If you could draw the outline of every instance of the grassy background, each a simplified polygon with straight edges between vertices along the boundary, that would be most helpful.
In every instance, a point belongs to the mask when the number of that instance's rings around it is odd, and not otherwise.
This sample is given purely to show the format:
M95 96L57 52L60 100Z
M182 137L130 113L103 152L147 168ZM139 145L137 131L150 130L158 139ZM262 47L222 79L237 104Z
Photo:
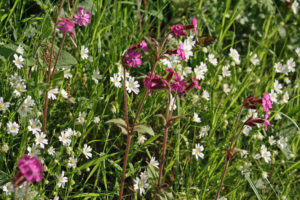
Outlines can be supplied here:
M164 177L175 199L213 199L217 190L225 162L225 150L228 148L237 114L245 97L251 94L260 97L271 90L275 79L283 81L285 76L275 72L274 63L293 57L298 65L300 64L294 49L300 46L300 15L294 15L284 2L262 1L196 1L188 0L166 1L114 1L97 0L93 1L80 1L79 5L92 10L92 23L86 27L76 28L76 39L79 52L81 44L87 46L94 61L81 61L80 54L74 54L72 43L68 38L64 49L75 55L78 62L71 70L74 77L63 82L60 87L66 89L68 82L71 86L71 94L78 102L70 106L60 97L49 104L47 137L58 153L55 158L45 155L48 170L45 174L45 180L33 187L46 199L53 198L53 192L57 192L62 199L116 199L119 189L126 138L117 127L105 123L108 119L124 117L122 90L114 87L108 78L118 71L116 63L120 62L123 51L131 45L139 42L145 36L161 37L171 25L182 22L188 24L195 15L198 19L200 35L210 35L217 38L216 42L208 47L209 51L215 54L219 62L217 67L210 66L205 79L200 85L210 93L210 101L201 98L197 103L192 103L192 94L187 95L184 101L178 101L175 115L181 115L185 117L174 124L170 130ZM294 124L299 124L300 111L299 67L296 67L296 72L288 75L292 84L285 84L283 90L289 92L290 99L288 103L282 105L276 104L272 110L283 112L282 120L275 120L271 114L272 127L267 133L258 128L251 131L249 137L242 136L238 146L249 151L249 156L245 159L237 155L232 161L225 179L224 188L221 194L229 199L254 199L258 198L249 183L261 178L262 170L272 174L272 178L263 190L257 189L261 199L282 199L283 195L290 199L300 199L299 151L300 129ZM49 41L49 34L43 38L43 25L47 23L46 16L53 16L60 1L16 0L0 2L0 42L4 44L25 44L26 59L33 58L36 45ZM135 136L130 151L125 190L128 199L143 199L133 192L133 180L146 166L152 155L159 159L163 138L163 127L159 118L153 115L164 112L167 105L167 95L162 92L154 92L152 96L146 99L139 121L151 125L156 134L141 145L137 145ZM21 126L18 137L7 136L5 123L19 120L16 110L23 100L12 98L8 77L15 72L11 58L1 58L0 63L0 96L12 103L10 111L1 114L0 142L9 144L10 148L9 152L0 154L0 167L3 182L16 174L16 161L26 150L27 145L32 144L33 140L27 130L28 121L18 122ZM65 170L69 180L74 180L74 185L69 181L65 189L59 189L55 186L57 181L56 177L66 164L68 157L64 154L65 150L57 139L60 132L69 127L81 132L82 136L74 141L74 151L76 155L85 142L93 148L93 157L89 162L82 157L78 159L78 168ZM260 160L253 159L252 155L258 153L262 144L267 144L269 134L277 137L283 135L289 138L287 152L294 153L295 157L291 159L286 152L275 146L267 148L273 153L277 149L278 155L268 164ZM32 96L36 103L35 112L43 112L44 96L39 87L43 80L42 73L34 71L26 94ZM222 74L222 66L230 60L228 54L231 47L236 48L241 55L241 64L231 68L232 76L220 80L218 75ZM145 88L141 88L139 95L129 95L129 120L133 121L137 106L142 97ZM130 74L138 78L141 85L144 77L151 68L151 61L146 61L142 66L131 70ZM196 143L201 143L204 147L205 159L197 161L191 152ZM193 58L186 65L193 68L208 56L201 51L196 51ZM246 162L252 163L249 179L242 175L238 167ZM83 127L75 123L79 112L88 112L87 122ZM92 71L99 69L103 78L97 86L91 79ZM261 64L257 66L250 65L250 51L258 54ZM200 130L205 124L211 127L208 136L198 140ZM140 32L137 16L137 2L141 2L142 30ZM231 84L231 91L227 96L223 91L223 83ZM198 124L191 121L194 112L198 113L202 121ZM255 140L252 136L260 131L265 137L263 141ZM155 189L149 189L143 198L153 199L152 193ZM35 31L35 36L30 38L26 37L24 30ZM23 78L27 78L27 72L25 67L18 72ZM99 116L102 121L98 124L92 123L94 116ZM243 25L240 20L245 16L250 20ZM67 2L63 11L68 13L70 6ZM165 66L159 65L158 72L163 72ZM6 199L3 193L0 198ZM253 23L257 29L251 28Z

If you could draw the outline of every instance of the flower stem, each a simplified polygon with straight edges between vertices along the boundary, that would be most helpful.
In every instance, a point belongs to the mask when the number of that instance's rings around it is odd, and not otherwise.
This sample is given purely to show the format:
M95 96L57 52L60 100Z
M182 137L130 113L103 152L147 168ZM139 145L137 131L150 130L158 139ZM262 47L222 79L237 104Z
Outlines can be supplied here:
M225 175L227 171L229 164L230 158L227 157L226 159L226 163L225 166L221 180L220 185L218 189L217 195L216 196L216 200L220 199L219 198L220 192L224 181Z
M168 129L169 129L167 125L165 128L164 135L164 140L162 152L160 163L159 176L158 181L158 185L157 183L158 188L160 187L161 183L161 182L163 171L164 164L166 152L167 145Z

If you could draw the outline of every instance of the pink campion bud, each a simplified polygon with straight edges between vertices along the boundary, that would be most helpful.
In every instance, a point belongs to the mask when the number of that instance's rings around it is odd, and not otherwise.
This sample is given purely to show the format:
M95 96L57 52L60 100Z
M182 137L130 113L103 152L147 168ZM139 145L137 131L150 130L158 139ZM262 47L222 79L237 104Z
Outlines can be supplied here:
M175 73L176 77L177 76L179 75L171 68L167 68L166 71L169 71L169 73L166 79L167 82L171 82L170 81Z
M90 11L87 11L85 14L83 8L79 7L78 9L78 13L80 14L74 14L74 17L76 21L75 23L79 25L80 26L87 26L88 23L90 23L91 13Z
M177 51L177 55L180 56L181 60L185 60L186 59L185 54L184 48L184 44L183 43L179 45Z
M174 77L174 82L171 83L172 92L173 91L179 93L177 94L182 94L185 90L185 88L184 88L186 84L186 83L185 79L180 80L182 79L181 78L177 73L175 79Z
M139 43L139 47L144 51L148 51L148 47L146 42L144 41L142 41Z
M39 182L43 179L43 175L42 172L44 171L44 167L36 157L32 157L29 155L25 154L23 157L18 160L18 167L21 173L25 178L27 181L32 182Z
M142 60L140 59L142 55L142 54L138 52L133 50L130 50L126 53L125 58L125 63L131 67L135 67L134 68L138 65L141 65L142 64Z
M145 87L147 87L149 91L150 89L149 96L152 94L152 90L158 90L165 89L169 89L169 85L167 81L163 78L157 75L155 75L154 78L151 72L149 72L147 77L145 78L144 83Z
M64 18L58 23L60 26L59 28L60 32L61 32L65 34L67 34L69 32L71 37L73 37L74 33L74 30L73 29L75 25L74 24L72 21L72 20L65 18Z
M186 88L184 92L186 93L193 88L196 88L200 90L201 88L200 84L199 86L198 83L198 82L195 77L191 80L193 80L192 83L189 84Z
M268 128L268 125L270 125L270 122L268 121L269 115L270 114L265 114L265 122L264 120L265 124L265 128L264 128L266 132Z
M186 33L184 31L184 26L180 24L176 24L178 25L173 25L171 26L171 30L175 36L186 35Z
M267 93L265 93L264 98L262 100L262 104L264 108L264 112L269 112L269 109L272 108L272 101L270 99L270 95Z
M193 27L195 31L196 36L198 36L197 24L197 20L195 16L192 21L193 25Z

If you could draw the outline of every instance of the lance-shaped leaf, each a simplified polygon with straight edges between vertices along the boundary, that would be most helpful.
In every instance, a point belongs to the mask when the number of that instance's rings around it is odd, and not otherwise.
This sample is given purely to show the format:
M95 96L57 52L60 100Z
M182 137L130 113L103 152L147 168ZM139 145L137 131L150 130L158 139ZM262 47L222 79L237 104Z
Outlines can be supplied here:
M166 122L167 123L165 118L164 115L160 114L157 114L154 116L159 117L163 120L163 125L166 126Z
M127 127L126 123L123 119L119 118L115 119L112 119L105 122L108 123L112 123L118 126L124 134L127 134Z
M167 125L168 127L172 125L177 119L183 118L183 116L173 116L168 120Z

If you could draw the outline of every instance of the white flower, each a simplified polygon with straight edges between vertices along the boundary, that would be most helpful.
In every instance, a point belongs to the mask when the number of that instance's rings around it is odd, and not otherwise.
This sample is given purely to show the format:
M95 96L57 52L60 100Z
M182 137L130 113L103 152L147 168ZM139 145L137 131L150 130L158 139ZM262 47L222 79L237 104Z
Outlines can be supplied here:
M204 150L203 146L199 144L195 144L195 147L192 152L192 155L196 155L195 156L198 161L198 157L202 158L203 160L204 156L203 151Z
M174 98L171 94L171 99L169 107L170 112L173 108L173 110L176 110L176 101L175 96Z
M193 72L191 67L185 67L182 72L182 73L184 77L187 76L187 75L192 73Z
M228 84L227 83L223 85L223 90L227 95L231 90Z
M64 72L64 78L67 79L72 78L72 74L70 73L70 69L66 70Z
M24 60L21 54L19 57L17 54L14 54L14 61L13 62L19 70L20 69L22 68L24 64Z
M84 47L86 46L81 46L81 49L80 54L82 59L87 59L88 57L88 52L89 52L88 48Z
M298 4L297 0L294 0L294 1L291 7L294 14L296 15L298 11L299 2Z
M124 67L119 63L117 63L118 67L118 73L119 77L123 79L124 77ZM126 78L130 77L128 71L126 71Z
M149 177L148 171L143 171L145 172L141 172L140 177L140 179L145 181L146 183Z
M46 143L47 144L48 144L48 140L46 139L46 135L43 133L37 133L35 134L36 138L35 139L36 145L39 145L43 150L44 148Z
M199 137L200 139L205 136L208 135L208 131L210 130L210 126L207 125L207 126L202 127L200 132Z
M30 119L29 122L28 131L30 131L34 134L36 134L40 132L41 131L41 127L39 126L40 124L39 120L35 119Z
M14 191L14 187L12 183L13 182L10 182L6 183L3 187L3 191L8 195L9 195Z
M208 90L203 90L202 97L208 101L210 100L210 96L208 92L206 91Z
M267 152L267 149L264 144L263 146L262 144L260 152L261 156L261 158L263 158L267 164L268 162L269 164L269 162L271 159L271 154L268 150Z
M276 144L276 139L275 141L273 136L269 136L268 139L268 141L271 146L275 144Z
M230 52L229 55L234 61L238 66L240 63L240 57L239 59L240 56L237 50L232 48L230 48Z
M60 197L56 196L51 200L59 200L59 198Z
M146 190L149 186L148 182L147 184L146 181L137 177L134 181L135 185L134 183L134 190L139 190L140 192L139 194L142 196L145 192L145 188Z
M3 98L1 96L0 99L0 111L4 111L8 109L10 104L9 102L4 102Z
M58 88L53 88L55 89L50 89L48 92L48 98L54 100L56 99L56 96L59 92Z
M284 67L281 62L277 62L279 63L275 63L274 66L276 72L279 73L283 73L284 69Z
M76 131L71 129L72 128L69 128L64 131L66 135L70 136L68 137L75 136L77 135L77 132Z
M291 59L287 60L286 67L287 65L288 72L295 72L295 66L296 66L295 62L293 58L289 58Z
M76 159L73 155L72 157L69 157L68 162L68 167L73 167L71 168L75 169L77 165L77 157Z
M96 84L98 84L99 81L98 80L102 79L102 74L101 76L99 70L96 70L93 72L92 79L95 83Z
M281 91L282 87L282 83L281 85L278 80L275 80L274 85L273 86L275 91L280 94L282 93L282 89Z
M134 77L129 77L129 78L126 82L126 88L128 92L129 93L134 92L136 94L140 93L139 92L139 88L140 86L138 82L134 80Z
M114 86L120 88L122 87L122 85L120 81L121 81L121 77L117 74L116 73L112 76L114 77L110 77L110 81L113 82Z
M21 93L28 91L26 89L26 85L22 82L19 83L15 83L17 84L13 87L15 87L13 93L16 97L20 97L21 95Z
M197 113L194 113L193 120L194 122L199 123L201 122L201 120Z
M26 117L28 113L31 113L32 109L32 108L23 103L24 104L20 104L22 105L18 108L18 113L19 113L21 117Z
M68 94L66 90L62 89L61 89L60 93L61 95L64 99L68 99Z
M268 177L268 173L264 171L262 173L262 177L265 179L269 178Z
M295 50L296 52L296 53L300 59L300 47L299 47Z
M7 129L7 133L10 134L10 133L14 136L16 136L18 133L19 129L19 125L15 122L8 122L7 124L8 128Z
M144 143L147 139L147 138L143 136L139 136L141 137L138 137L138 141L137 142L139 145Z
M85 121L86 113L84 112L79 112L79 116L78 116L77 120L79 124L84 124L86 120Z
M100 122L100 118L97 116L96 118L95 116L93 122L97 124L98 123Z
M2 149L3 152L7 153L9 149L9 146L7 144L3 144Z
M225 197L221 197L217 200L227 200L227 198Z
M206 77L204 76L207 71L207 67L205 63L201 62L199 66L195 66L197 67L194 69L195 76L196 74L196 79L201 80L202 80Z
M250 60L253 65L255 66L259 64L260 62L258 58L257 59L257 54L254 54L253 57L250 53L251 59Z
M278 139L277 143L281 149L284 149L287 145L288 139L286 137L280 136L279 141Z
M277 103L278 102L277 99L277 92L276 94L272 88L270 95L270 99L272 102L273 103Z
M55 154L55 150L53 146L50 146L47 151L49 155L53 155L52 156Z
M59 141L60 141L64 144L62 145L68 146L72 143L71 142L70 136L63 131L62 133L61 131L61 136L59 136Z
M68 181L68 177L66 177L64 176L64 172L63 170L61 175L57 177L58 179L58 183L57 184L59 188L64 188L65 187L65 183L69 182Z
M40 155L40 150L36 148L38 147L36 145L32 145L32 147L28 146L27 149L29 155L33 157L36 157Z
M289 95L288 92L285 92L283 96L283 101L282 99L283 103L288 103L289 99Z
M218 62L217 59L216 59L214 54L209 54L208 56L208 60L213 66L217 66Z
M88 159L92 157L91 150L92 152L92 148L86 144L85 143L82 151L86 158Z
M284 81L288 86L291 82L291 81L288 77L286 77L285 76Z
M227 65L225 66L223 66L222 69L222 76L225 77L230 77L231 75L231 71L229 70L229 66Z
M19 46L17 47L16 52L22 55L23 55L24 51L24 49L21 45L17 45Z
M31 96L27 96L27 97L24 101L23 103L27 106L34 106L35 102L34 104L34 99L33 101Z
M187 60L191 57L193 56L193 52L192 49L193 47L189 41L185 40L183 44L183 49L185 53L186 60Z
M151 161L150 159L149 165L155 167L155 168L159 168L159 164L155 157L151 157Z

